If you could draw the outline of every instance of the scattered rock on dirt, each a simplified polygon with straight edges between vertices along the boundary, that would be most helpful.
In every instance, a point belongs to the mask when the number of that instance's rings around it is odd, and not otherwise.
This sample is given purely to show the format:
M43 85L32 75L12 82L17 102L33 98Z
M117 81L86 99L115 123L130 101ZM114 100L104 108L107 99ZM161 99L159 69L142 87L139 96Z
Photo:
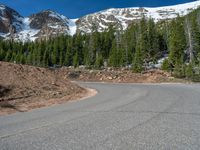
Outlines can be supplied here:
M72 83L61 74L59 70L35 67L30 66L26 65L21 65L3 62L0 62L0 114L10 113L21 110L26 111L33 108L36 108L64 102L72 99L76 99L82 97L86 91L86 90L73 83Z
M184 80L173 78L170 73L160 70L151 70L145 71L141 73L134 73L130 70L124 69L125 68L119 69L108 68L100 71L98 70L90 70L82 69L74 71L74 69L65 68L61 68L61 69L64 74L68 74L68 78L73 80L84 81L96 81L105 82L124 83L153 83L172 82L185 82Z

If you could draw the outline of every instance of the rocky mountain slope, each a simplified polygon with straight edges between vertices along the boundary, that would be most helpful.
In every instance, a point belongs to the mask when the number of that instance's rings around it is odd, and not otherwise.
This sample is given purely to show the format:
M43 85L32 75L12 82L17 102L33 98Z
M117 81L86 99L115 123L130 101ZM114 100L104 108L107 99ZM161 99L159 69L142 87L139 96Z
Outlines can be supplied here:
M27 18L24 19L29 21L27 21L27 26L29 26L31 30L32 29L37 30L36 37L40 37L42 39L48 39L49 37L56 36L62 33L65 34L71 34L71 30L69 26L70 23L71 25L71 20L70 20L66 17L55 12L50 10L46 10L36 14L34 14Z
M14 10L6 6L2 5L0 5L0 36L6 39L12 39L20 41L34 41L39 38L40 39L48 39L49 37L56 36L60 34L69 34L73 35L75 31L72 30L75 25L76 24L66 17L55 12L50 10L43 11L36 14L34 14L28 17L23 17L18 13Z
M49 10L43 11L32 15L28 17L23 17L18 13L14 10L4 5L0 5L0 37L7 39L12 39L22 41L33 41L37 39L48 39L49 37L56 36L62 34L66 34L73 35L78 32L88 33L92 32L94 25L98 31L103 31L108 28L108 26L112 24L118 28L123 30L127 28L131 23L140 19L143 17L152 18L157 22L161 20L176 18L178 15L182 16L186 15L191 12L191 11L200 7L200 0L197 1L183 4L171 6L152 8L145 8L147 7L142 8L138 7L128 8L114 8L87 15L82 17L78 19L70 19L53 11Z
M95 26L99 31L103 31L106 27L107 29L110 24L112 24L119 28L123 30L127 28L133 21L137 21L143 17L152 18L156 22L161 21L159 20L171 19L175 18L178 16L183 16L200 7L200 1L198 0L198 1L182 4L171 6L152 8L148 8L144 7L144 8L139 7L127 8L113 8L85 16L81 18L77 21L77 29L78 31L82 31L87 33L91 32L92 26L96 25Z
M4 33L14 33L19 31L22 30L22 22L23 18L19 13L12 9L6 6L2 5L0 5L0 32L3 36Z

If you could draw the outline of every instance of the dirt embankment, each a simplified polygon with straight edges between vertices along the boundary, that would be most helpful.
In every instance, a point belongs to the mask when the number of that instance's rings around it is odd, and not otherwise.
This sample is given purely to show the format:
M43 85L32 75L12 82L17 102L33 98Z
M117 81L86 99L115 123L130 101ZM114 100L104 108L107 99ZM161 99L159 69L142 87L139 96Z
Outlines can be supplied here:
M87 94L87 90L82 88L77 85L70 82L67 77L62 74L57 70L52 70L43 68L35 67L24 65L13 64L4 62L0 62L0 115L5 114L12 113L18 111L27 111L31 109L36 108L42 107L65 102L69 100L82 98Z
M75 71L72 69L63 68L62 71L68 74L67 77L71 80L80 81L103 82L122 83L158 83L177 82L185 82L184 80L173 78L170 73L164 71L158 70L151 70L141 73L134 73L130 70L120 69L109 69L98 71L100 70L77 70Z

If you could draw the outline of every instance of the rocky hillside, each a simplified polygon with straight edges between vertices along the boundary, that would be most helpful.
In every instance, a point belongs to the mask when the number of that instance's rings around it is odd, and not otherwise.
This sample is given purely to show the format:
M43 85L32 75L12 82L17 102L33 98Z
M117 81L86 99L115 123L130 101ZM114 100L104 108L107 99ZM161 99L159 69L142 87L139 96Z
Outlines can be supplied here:
M123 30L127 28L132 22L139 20L143 17L150 18L154 19L157 22L161 20L176 18L178 16L182 16L186 15L192 11L192 10L197 9L200 5L200 0L197 1L183 4L171 6L152 8L141 8L137 7L131 8L114 8L87 15L82 17L78 19L70 19L53 11L49 10L43 11L32 15L26 18L22 16L14 10L4 5L0 5L0 36L7 39L12 39L22 41L33 41L37 39L48 39L49 37L56 36L62 34L66 34L73 35L78 32L90 33L95 25L98 31L103 31L108 28L108 26L112 24L118 28Z

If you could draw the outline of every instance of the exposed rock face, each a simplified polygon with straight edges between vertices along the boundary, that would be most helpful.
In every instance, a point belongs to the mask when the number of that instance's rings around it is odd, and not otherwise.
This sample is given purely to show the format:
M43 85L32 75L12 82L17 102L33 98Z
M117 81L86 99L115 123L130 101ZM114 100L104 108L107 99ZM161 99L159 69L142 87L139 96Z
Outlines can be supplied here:
M3 33L15 33L19 31L20 30L21 30L22 25L22 21L23 17L18 13L14 10L10 8L3 5L0 5L0 32Z
M45 10L47 11L39 12L41 13L34 14L29 17L31 21L30 22L30 27L36 29L40 29L44 27L46 25L57 25L66 26L68 22L66 21L68 21L66 17L59 14L50 10Z
M47 39L51 37L57 36L61 34L71 34L68 23L69 25L73 24L72 23L68 18L53 11L49 10L43 11L39 13L31 15L30 17L25 18L20 15L17 12L10 8L6 6L2 5L0 5L0 37L2 37L6 39L13 39L18 41L22 41L26 42L27 41L33 41L37 39Z
M36 14L34 14L29 17L30 23L30 28L34 29L39 30L38 34L36 35L42 39L46 38L45 39L50 37L59 35L60 34L68 34L69 32L68 22L68 18L55 12L50 10L47 10Z

